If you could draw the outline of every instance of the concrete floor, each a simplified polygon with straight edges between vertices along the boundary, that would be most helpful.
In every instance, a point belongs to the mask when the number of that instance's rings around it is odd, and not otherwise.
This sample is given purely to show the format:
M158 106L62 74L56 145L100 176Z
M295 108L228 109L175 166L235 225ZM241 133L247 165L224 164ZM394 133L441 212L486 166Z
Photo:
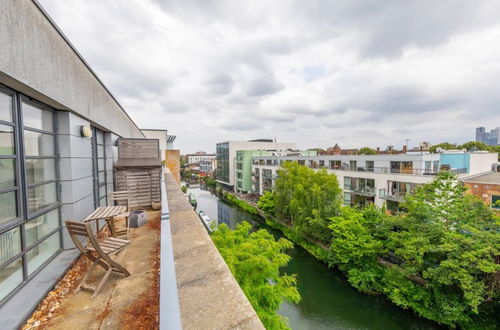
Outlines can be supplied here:
M132 243L114 259L130 272L132 276L126 277L113 273L110 277L99 295L95 299L90 300L92 292L82 290L76 294L70 294L61 304L61 308L57 316L52 319L48 328L53 329L75 330L80 329L120 329L124 326L122 320L126 309L144 292L151 287L153 272L157 270L153 268L153 264L158 236L157 228L151 225L152 221L159 221L160 211L148 212L148 224L132 230L128 236ZM104 271L100 266L93 271L89 282L94 285L102 278Z

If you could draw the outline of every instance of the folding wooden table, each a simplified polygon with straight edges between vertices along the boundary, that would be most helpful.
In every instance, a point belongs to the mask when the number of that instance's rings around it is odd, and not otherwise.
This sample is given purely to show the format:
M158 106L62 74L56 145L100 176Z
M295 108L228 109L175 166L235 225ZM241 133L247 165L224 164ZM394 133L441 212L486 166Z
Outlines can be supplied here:
M113 237L115 237L117 232L115 226L114 221L112 217L127 213L127 206L107 206L105 207L99 207L95 210L83 220L84 222L97 221L97 231L99 225L98 220L104 219L107 223Z

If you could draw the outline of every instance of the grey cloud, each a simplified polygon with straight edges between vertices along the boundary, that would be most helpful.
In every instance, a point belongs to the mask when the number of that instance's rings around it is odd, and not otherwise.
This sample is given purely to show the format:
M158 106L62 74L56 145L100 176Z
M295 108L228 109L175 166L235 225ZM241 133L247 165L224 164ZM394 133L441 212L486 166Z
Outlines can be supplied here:
M246 91L246 95L252 97L259 97L268 95L276 93L284 89L285 86L271 77L262 77L252 80L248 85Z

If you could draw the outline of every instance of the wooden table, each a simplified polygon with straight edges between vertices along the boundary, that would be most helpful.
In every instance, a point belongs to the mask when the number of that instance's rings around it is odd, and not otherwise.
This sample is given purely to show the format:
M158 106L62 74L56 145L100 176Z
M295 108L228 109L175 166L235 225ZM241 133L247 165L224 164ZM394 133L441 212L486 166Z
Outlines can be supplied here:
M107 223L113 237L116 236L116 229L114 224L113 217L127 212L127 206L107 206L105 207L99 207L90 214L83 220L84 222L97 221L97 230L99 230L98 225L99 227L98 220L104 219Z

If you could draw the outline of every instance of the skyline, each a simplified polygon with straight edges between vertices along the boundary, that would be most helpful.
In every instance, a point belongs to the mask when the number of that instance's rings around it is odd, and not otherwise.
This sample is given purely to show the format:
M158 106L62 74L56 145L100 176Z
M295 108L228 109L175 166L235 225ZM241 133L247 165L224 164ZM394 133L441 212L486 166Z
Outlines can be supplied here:
M334 3L286 1L237 4L229 2L185 1L181 2L157 1L100 2L40 0L43 6L138 125L143 128L164 128L177 137L175 144L184 154L202 150L213 152L217 141L276 137L280 142L297 142L297 148L328 147L338 143L342 148L400 146L410 139L410 147L424 141L461 143L473 140L475 127L500 127L500 86L495 82L500 72L500 46L496 41L500 36L500 24L496 17L500 4L493 1L477 3L470 1L383 3L342 1Z

